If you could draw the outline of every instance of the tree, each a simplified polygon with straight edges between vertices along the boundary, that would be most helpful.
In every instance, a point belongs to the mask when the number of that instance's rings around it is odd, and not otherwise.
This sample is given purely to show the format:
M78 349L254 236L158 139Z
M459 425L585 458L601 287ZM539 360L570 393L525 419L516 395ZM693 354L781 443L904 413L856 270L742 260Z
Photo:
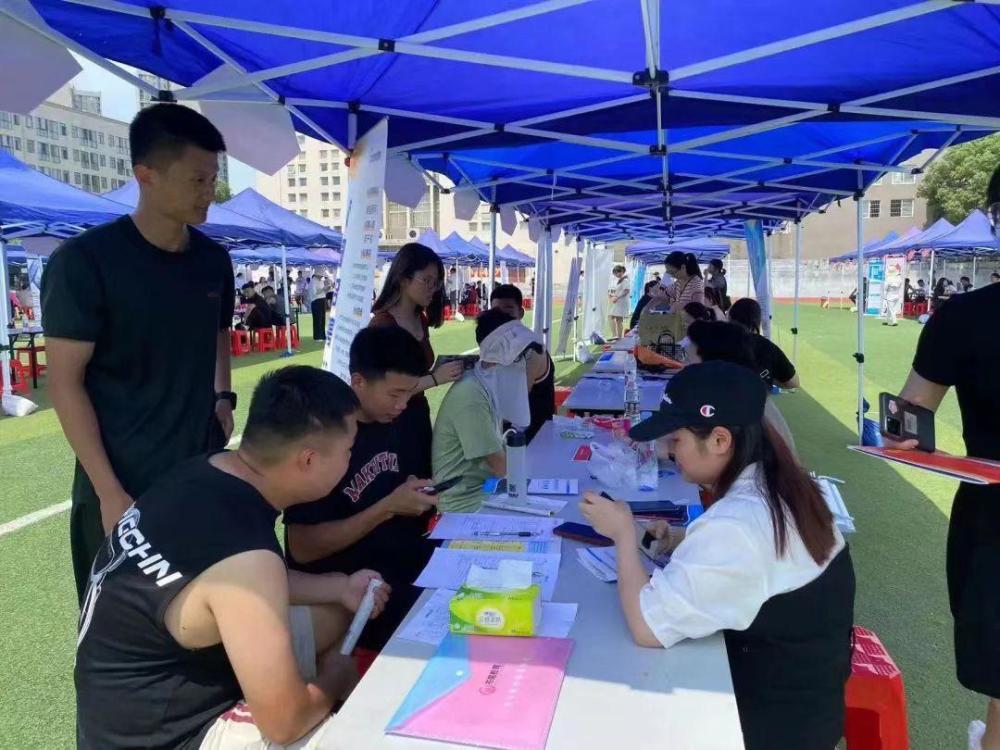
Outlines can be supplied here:
M232 196L230 187L226 181L219 180L216 184L215 191L215 197L214 199L216 203L222 203L228 201Z
M917 192L918 196L927 198L930 216L935 219L943 216L954 224L964 219L974 208L984 209L988 182L992 174L1000 163L1000 134L994 134L949 149L928 171Z

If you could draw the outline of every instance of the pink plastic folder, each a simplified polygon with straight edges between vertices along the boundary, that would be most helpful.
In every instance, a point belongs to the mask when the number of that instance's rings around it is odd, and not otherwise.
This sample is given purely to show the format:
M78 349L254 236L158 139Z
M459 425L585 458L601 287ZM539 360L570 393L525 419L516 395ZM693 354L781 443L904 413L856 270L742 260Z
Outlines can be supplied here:
M544 748L573 644L573 640L554 638L522 638L487 636L461 636L449 633L386 728L387 733L502 750L540 750Z

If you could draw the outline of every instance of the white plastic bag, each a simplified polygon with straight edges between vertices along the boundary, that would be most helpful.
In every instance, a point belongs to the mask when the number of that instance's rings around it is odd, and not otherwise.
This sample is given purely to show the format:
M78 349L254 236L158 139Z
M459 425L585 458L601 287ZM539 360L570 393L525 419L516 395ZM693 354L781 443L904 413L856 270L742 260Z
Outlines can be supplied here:
M620 441L614 441L607 444L591 443L592 456L589 460L589 468L591 476L610 488L618 490L634 490L639 488L638 474L638 459L634 450Z

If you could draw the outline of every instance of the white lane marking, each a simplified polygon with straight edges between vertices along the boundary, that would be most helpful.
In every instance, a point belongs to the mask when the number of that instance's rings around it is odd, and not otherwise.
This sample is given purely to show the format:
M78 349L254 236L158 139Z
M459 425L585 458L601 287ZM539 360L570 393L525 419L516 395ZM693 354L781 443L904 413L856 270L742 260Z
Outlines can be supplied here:
M71 506L71 500L67 500L25 515L12 521L0 525L0 537L16 531L53 516L69 510Z

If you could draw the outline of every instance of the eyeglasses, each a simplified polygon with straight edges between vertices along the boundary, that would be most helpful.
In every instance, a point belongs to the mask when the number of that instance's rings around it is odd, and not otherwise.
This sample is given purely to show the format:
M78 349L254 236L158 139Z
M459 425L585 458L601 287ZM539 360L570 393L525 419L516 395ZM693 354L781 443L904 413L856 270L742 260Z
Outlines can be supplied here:
M424 275L423 276L414 274L411 278L414 281L418 281L427 288L433 291L440 290L443 286L442 281L436 276L432 277Z

